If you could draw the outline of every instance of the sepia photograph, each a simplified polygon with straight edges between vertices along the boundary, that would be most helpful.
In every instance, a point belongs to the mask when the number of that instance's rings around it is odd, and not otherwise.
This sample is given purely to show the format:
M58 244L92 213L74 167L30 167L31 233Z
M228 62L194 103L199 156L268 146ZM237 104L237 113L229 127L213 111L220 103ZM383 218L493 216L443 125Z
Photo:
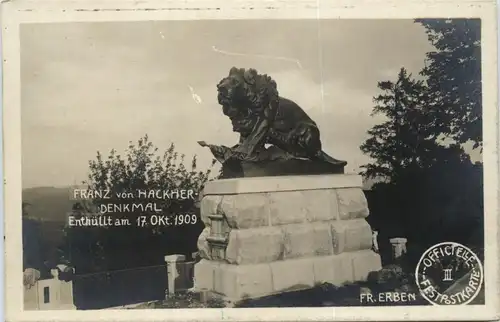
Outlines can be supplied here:
M490 295L496 292L495 240L497 204L497 169L492 169L497 161L496 66L485 66L485 52L497 42L485 42L485 31L491 35L493 21L474 16L365 17L239 18L212 15L209 19L169 19L29 21L18 24L18 106L5 104L15 118L16 141L18 154L5 190L20 199L7 202L20 233L11 245L22 277L22 283L13 277L22 297L21 312L56 312L141 310L149 313L192 309L245 310L352 309L350 317L360 316L361 308L400 309L407 314L424 307L454 311L464 306L487 312L496 311Z

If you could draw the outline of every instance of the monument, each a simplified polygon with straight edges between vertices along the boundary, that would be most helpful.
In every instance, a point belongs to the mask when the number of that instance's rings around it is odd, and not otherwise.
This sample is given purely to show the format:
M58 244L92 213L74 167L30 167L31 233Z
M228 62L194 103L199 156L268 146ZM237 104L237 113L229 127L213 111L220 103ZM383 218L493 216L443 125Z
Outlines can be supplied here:
M234 303L243 299L254 298L309 288L321 283L342 284L366 279L369 272L379 270L381 266L380 256L372 250L372 231L365 219L369 214L360 176L344 174L345 161L335 159L323 151L318 126L297 104L290 100L279 96L276 82L270 76L259 74L255 69L239 69L233 67L217 86L219 102L225 115L231 120L234 131L240 134L239 143L232 147L209 144L201 140L199 144L209 148L214 156L222 165L222 179L208 182L202 191L200 210L205 227L197 242L202 260L194 266L195 288Z

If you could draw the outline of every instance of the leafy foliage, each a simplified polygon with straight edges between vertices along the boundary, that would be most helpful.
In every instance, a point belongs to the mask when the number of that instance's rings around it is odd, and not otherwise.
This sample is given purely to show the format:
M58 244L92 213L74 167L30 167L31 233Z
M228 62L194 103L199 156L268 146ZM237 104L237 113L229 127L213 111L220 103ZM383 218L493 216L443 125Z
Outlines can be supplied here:
M388 119L381 124L376 125L368 131L370 138L361 146L361 150L377 161L370 164L364 165L365 175L370 178L382 177L394 180L406 170L412 168L426 168L430 166L433 154L438 147L436 143L437 134L434 130L431 117L427 109L428 93L423 81L415 81L405 69L401 68L396 82L384 81L378 83L378 87L383 93L374 98L375 105L372 115L381 114Z
M359 148L374 161L363 166L362 174L368 178L384 179L372 187L371 223L387 237L406 237L414 243L425 245L452 240L468 244L482 245L483 239L483 192L482 181L483 169L480 163L473 164L462 144L472 139L477 147L481 145L481 123L480 76L476 71L479 45L475 22L434 20L424 20L431 42L438 50L427 54L429 64L422 72L424 79L416 80L405 69L401 69L395 82L383 81L377 84L382 93L374 98L373 114L383 115L386 120L368 131L369 137Z
M110 199L94 199L90 202L81 202L75 205L73 215L95 212L104 205L145 204L154 203L156 209L161 208L161 215L174 216L180 214L192 214L196 216L196 223L187 225L161 225L140 227L135 219L142 215L147 218L156 213L154 209L106 213L118 219L129 219L130 225L117 226L68 228L68 246L64 253L73 255L71 259L78 271L85 272L107 270L162 264L164 255L175 253L188 254L195 251L197 238L203 227L196 207L197 195L206 181L210 179L211 169L201 171L197 169L196 156L191 160L189 169L184 165L185 156L176 152L174 143L161 155L146 135L138 140L136 145L131 142L123 157L113 149L106 158L99 151L95 160L90 161L88 179L85 183L91 191L109 191ZM177 199L137 196L139 191L194 190L193 198Z
M471 140L476 148L482 146L482 98L481 69L481 19L419 19L415 20L425 26L429 41L437 50L427 53L427 66L422 70L421 74L426 77L432 98L431 106L436 120L436 129L446 134L460 144Z
M106 268L106 256L101 237L103 229L99 227L90 227L76 226L74 227L65 227L64 232L64 242L59 249L59 262L66 262L74 267L77 274L87 273L102 270ZM80 218L88 213L88 209L82 203L78 202L73 205L72 214L75 218Z
M23 252L23 268L32 268L39 269L43 266L42 255L42 248L40 242L42 240L41 236L40 227L40 222L27 217L28 216L23 216L22 221Z
M443 135L436 123L436 118L429 103L432 91L422 80L418 81L412 78L405 68L401 68L396 82L384 81L378 83L378 87L383 93L374 98L375 105L372 115L381 114L386 117L386 121L371 128L368 132L370 136L360 147L363 152L371 157L375 162L363 165L364 175L369 178L383 178L392 182L403 180L406 173L428 169L440 162L470 162L470 158L458 144L444 145L439 143L439 138Z

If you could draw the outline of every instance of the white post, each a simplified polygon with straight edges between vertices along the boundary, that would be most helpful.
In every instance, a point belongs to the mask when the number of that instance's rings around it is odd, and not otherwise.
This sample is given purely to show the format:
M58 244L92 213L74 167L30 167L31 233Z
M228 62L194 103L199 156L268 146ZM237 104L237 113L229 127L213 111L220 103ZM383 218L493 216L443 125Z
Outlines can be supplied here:
M393 252L393 258L396 259L397 259L403 255L407 252L406 247L407 239L405 238L393 238L389 240L392 246Z
M52 277L53 277L58 280L59 278L59 270L57 269L52 269L50 270Z
M379 252L378 237L378 231L372 231L372 249L376 252L378 253Z
M177 268L178 264L178 263L182 263L185 262L185 255L175 254L173 255L168 255L164 257L167 267L167 272L168 288L166 294L167 298L170 294L171 295L175 294L176 279L180 276L180 273Z

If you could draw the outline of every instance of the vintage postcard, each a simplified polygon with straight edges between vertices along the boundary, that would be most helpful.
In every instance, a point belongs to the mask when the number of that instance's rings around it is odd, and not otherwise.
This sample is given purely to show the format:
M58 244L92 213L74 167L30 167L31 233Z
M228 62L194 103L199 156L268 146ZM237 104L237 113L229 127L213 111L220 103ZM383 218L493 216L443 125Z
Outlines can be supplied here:
M5 180L6 318L10 321L150 321L426 320L492 320L498 317L498 198L497 23L495 1L284 1L10 1L2 2L3 115Z

